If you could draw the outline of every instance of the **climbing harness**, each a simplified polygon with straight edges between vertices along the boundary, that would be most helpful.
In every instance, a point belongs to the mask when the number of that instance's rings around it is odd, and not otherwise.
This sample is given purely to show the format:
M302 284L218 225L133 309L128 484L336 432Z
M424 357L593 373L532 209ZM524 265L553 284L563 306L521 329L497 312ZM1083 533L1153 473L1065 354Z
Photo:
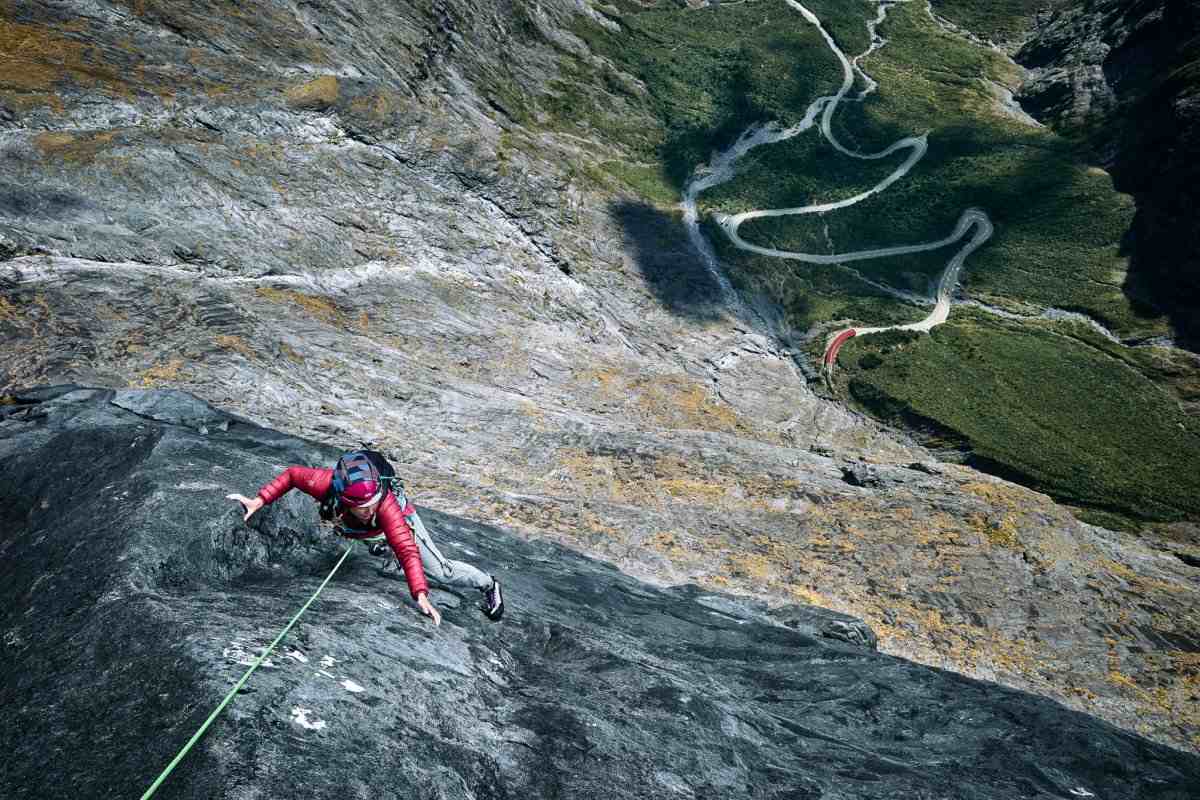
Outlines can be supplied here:
M332 570L315 592L268 647L264 651L230 691L198 730L141 797L141 800L148 800L199 739L215 719L242 687L250 676L267 657L319 595L348 556L352 549L348 547Z

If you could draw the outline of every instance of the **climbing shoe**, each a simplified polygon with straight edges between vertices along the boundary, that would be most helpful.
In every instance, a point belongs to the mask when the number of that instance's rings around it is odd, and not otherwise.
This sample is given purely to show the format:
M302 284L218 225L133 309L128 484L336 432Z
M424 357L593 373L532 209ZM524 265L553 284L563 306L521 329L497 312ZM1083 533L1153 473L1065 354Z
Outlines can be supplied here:
M504 606L500 583L493 577L490 587L480 590L484 596L484 600L481 609L486 617L490 620L495 621L499 620L503 616Z

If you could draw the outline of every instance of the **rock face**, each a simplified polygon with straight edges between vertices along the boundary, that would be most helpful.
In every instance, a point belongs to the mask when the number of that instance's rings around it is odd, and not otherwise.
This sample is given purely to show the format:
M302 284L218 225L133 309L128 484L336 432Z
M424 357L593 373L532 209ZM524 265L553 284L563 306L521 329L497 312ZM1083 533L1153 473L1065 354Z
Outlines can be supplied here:
M1043 496L935 459L909 440L815 396L769 316L731 310L690 246L676 210L649 206L596 179L599 162L623 157L606 142L555 131L542 110L564 58L592 58L569 30L575 14L600 12L576 2L408 4L354 0L302 5L146 2L0 2L0 338L0 418L19 426L47 411L39 384L80 384L122 391L116 406L150 420L165 400L129 391L172 386L256 423L341 448L371 439L391 455L419 502L438 510L583 552L658 586L690 583L780 606L819 605L866 621L873 633L839 622L840 641L879 641L880 650L1049 696L1179 748L1200 749L1198 573L1200 542L1193 530L1145 540L1084 525ZM176 423L224 437L220 421L173 402ZM277 454L247 478L258 482L284 461ZM82 582L63 591L104 591Z
M889 657L821 632L863 629L854 619L802 607L775 609L690 586L660 590L556 545L427 510L428 524L449 553L489 566L506 582L510 611L499 625L488 623L464 597L436 591L446 621L435 629L408 599L404 584L362 550L350 558L288 637L158 791L157 797L607 798L1036 797L1192 798L1200 779L1200 759L1151 742L1043 699ZM177 393L75 390L33 403L0 422L0 497L8 519L0 546L7 572L1 587L5 656L0 666L0 741L7 750L0 776L4 797L128 797L143 792L336 561L341 545L317 527L314 503L293 493L245 526L225 492L256 486L286 463L328 463L337 452L233 418Z
M1182 343L1196 351L1200 338L1200 228L1195 222L1200 216L1200 69L1197 36L1200 32L1200 6L1193 0L1163 0L1135 3L1097 0L1067 4L1040 19L1034 36L1016 53L1016 59L1030 69L1030 78L1017 96L1023 107L1038 118L1088 139L1102 162L1112 172L1117 189L1135 196L1139 208L1127 245L1131 260L1127 293L1171 314Z

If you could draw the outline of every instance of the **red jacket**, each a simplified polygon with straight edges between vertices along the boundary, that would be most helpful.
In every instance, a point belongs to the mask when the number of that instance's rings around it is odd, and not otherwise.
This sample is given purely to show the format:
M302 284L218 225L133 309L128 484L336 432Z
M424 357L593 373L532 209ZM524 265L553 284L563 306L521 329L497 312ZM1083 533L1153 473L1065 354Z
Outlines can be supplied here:
M402 510L394 495L390 492L385 494L368 529L359 528L363 523L346 515L343 520L351 529L343 532L348 539L364 539L384 535L402 567L411 593L414 599L422 592L428 592L428 587L421 563L420 552L406 518L415 512L410 502ZM295 487L320 501L329 493L333 477L333 469L291 466L259 490L258 495L266 505L272 503Z

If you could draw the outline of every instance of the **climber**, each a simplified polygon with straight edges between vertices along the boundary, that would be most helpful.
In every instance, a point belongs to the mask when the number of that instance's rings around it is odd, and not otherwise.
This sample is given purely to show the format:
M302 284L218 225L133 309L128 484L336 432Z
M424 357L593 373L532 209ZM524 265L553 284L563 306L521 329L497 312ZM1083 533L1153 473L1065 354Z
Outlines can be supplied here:
M334 522L337 533L345 538L367 543L373 555L386 554L388 545L405 576L410 592L424 614L440 625L440 614L429 600L426 574L439 584L452 588L475 588L483 594L482 612L491 620L500 620L504 609L500 585L496 579L467 563L447 559L439 552L412 505L407 499L392 467L381 454L370 450L349 452L339 459L334 469L291 466L260 489L254 498L232 493L226 497L242 504L245 522L260 508L277 500L293 488L299 489L321 502L321 518Z

